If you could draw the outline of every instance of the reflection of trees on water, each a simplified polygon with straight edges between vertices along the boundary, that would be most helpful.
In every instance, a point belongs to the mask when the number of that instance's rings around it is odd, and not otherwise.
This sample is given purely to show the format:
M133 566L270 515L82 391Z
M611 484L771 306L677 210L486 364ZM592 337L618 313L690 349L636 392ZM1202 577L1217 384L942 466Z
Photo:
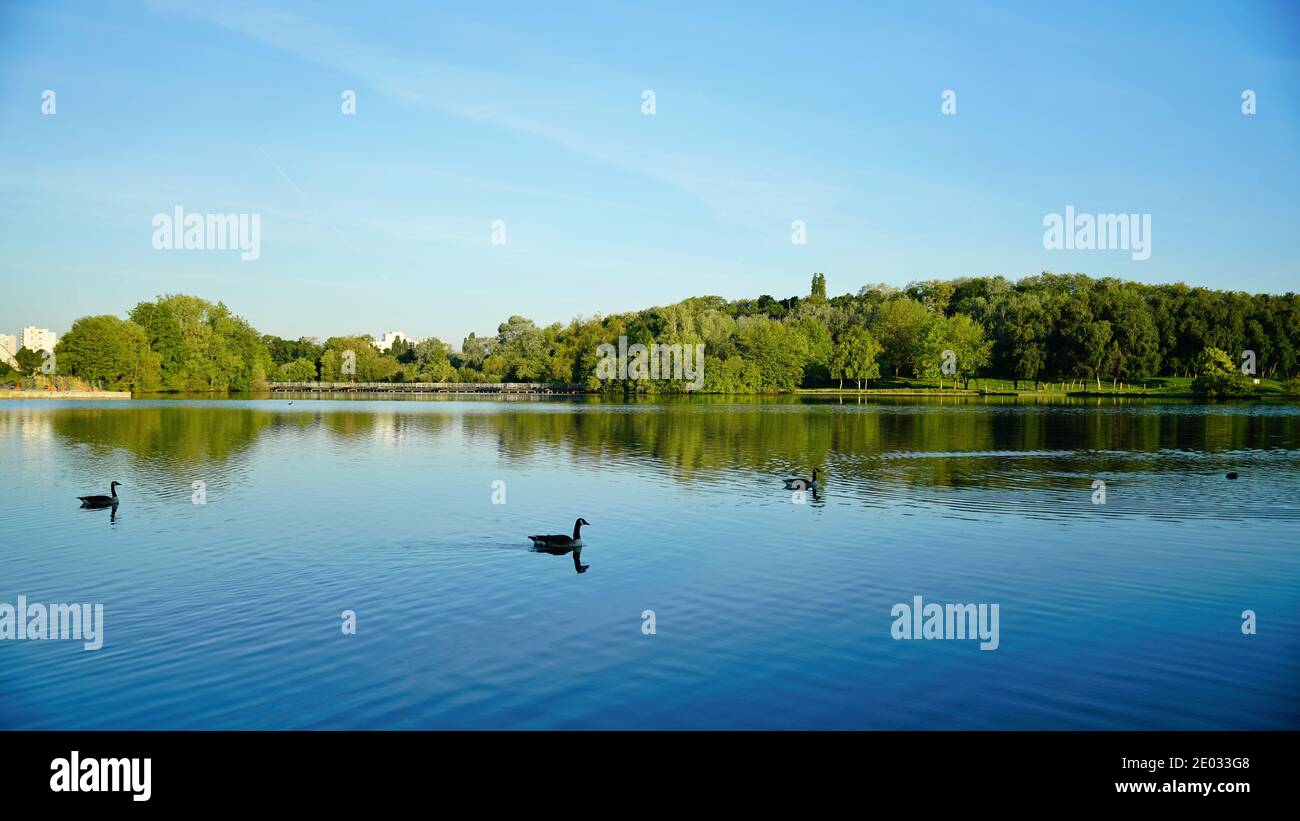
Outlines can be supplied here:
M428 407L356 409L268 409L231 403L62 408L32 412L62 440L104 450L123 449L141 459L174 466L224 462L251 448L266 433L300 431L304 448L310 445L306 435L322 429L331 440L397 446L455 436L488 443L507 459L522 459L560 448L581 459L653 460L684 481L700 473L740 469L777 474L819 466L832 469L829 482L855 480L945 486L998 483L997 476L1014 472L1047 483L1055 473L1073 477L1079 472L1148 472L1162 470L1172 452L1207 453L1298 448L1300 416L1291 405L1272 411L1239 405L1221 406L1171 405L1138 407L1092 399L1046 405L1007 398L859 401L856 397L760 398L699 397L664 401L535 403L442 411ZM36 429L26 413L0 415L7 428Z
M1255 413L1243 407L1179 406L1144 410L1086 400L1064 405L1013 407L1014 403L956 399L930 403L860 403L847 402L764 403L637 403L601 411L472 413L461 421L467 436L492 439L506 458L525 458L548 448L564 448L578 458L648 458L670 466L671 474L687 480L698 471L741 469L779 473L791 467L835 466L830 482L851 477L875 480L885 471L890 483L960 486L982 482L987 476L1013 472L1031 474L1048 483L1055 472L1151 472L1166 469L1170 452L1214 453L1275 448L1296 449L1300 439L1300 415Z
M199 464L225 461L249 448L263 431L276 424L276 414L267 411L235 406L214 407L177 404L173 406L143 406L124 403L119 407L84 407L57 409L50 412L54 434L69 442L88 445L97 450L124 449L139 459L168 464Z
M373 440L386 445L399 445L412 433L438 433L450 424L453 417L447 414L406 414L389 411L291 409L275 410L251 407L235 402L201 405L178 402L154 406L129 403L107 407L78 407L34 410L31 419L19 414L0 415L0 425L21 427L22 431L42 428L69 444L88 445L102 454L121 448L140 460L178 469L230 461L252 448L263 435L294 431L305 434L322 428L332 439L343 441Z

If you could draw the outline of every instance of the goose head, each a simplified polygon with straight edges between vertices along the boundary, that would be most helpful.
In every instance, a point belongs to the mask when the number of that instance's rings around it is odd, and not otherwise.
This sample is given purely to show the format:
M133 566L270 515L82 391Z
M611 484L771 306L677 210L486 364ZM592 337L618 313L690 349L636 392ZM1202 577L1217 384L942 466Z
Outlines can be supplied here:
M572 539L575 543L579 543L580 537L580 530L582 526L591 524L583 518L579 517L575 522Z

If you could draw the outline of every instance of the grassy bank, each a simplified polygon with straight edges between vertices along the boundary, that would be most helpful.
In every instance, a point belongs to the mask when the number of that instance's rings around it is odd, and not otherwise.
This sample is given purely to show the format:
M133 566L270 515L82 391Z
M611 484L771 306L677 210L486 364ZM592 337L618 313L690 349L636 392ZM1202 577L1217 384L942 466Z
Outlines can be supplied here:
M131 399L131 393L123 391L73 390L42 390L38 389L22 390L8 390L0 389L0 400L9 399L48 399L71 400L98 399Z
M936 380L896 378L872 380L871 385L860 390L847 383L844 388L800 389L800 394L936 395L1075 396L1100 396L1194 398L1190 377L1158 377L1132 383L1102 381L1099 389L1097 381L1081 380L1033 384L1031 380L989 379L973 379L964 387L956 386L949 380L940 385ZM1300 398L1288 392L1281 381L1262 378L1251 393L1241 398Z

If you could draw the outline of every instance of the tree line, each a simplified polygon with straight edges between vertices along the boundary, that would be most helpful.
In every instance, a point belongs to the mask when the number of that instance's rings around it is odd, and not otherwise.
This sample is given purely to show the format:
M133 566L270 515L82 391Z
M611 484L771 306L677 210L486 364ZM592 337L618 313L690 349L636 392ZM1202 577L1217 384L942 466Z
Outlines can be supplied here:
M58 371L110 388L138 391L256 392L276 381L562 382L606 392L675 392L685 386L672 380L611 381L596 378L601 344L705 344L705 393L769 393L821 387L869 386L874 379L908 377L950 386L977 377L1000 377L1035 386L1063 380L1136 382L1161 376L1194 377L1198 392L1225 396L1249 390L1241 359L1249 351L1258 376L1283 380L1300 376L1300 296L1221 291L1178 284L1153 285L1075 274L1044 273L1012 282L1000 276L918 281L901 288L880 284L828 298L825 276L817 273L807 296L729 300L716 296L692 297L671 305L628 313L580 318L543 327L522 316L511 316L491 336L468 335L458 348L433 337L412 345L400 339L380 352L368 336L287 339L259 333L224 305L185 295L170 295L137 305L124 319L108 315L79 318L55 349Z

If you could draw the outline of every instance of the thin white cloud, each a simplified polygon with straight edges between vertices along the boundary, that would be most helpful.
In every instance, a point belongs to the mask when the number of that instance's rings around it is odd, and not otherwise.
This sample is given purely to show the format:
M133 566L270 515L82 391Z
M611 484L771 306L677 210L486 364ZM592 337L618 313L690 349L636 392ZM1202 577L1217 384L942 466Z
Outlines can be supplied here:
M602 135L570 129L547 101L562 99L580 106L571 87L548 87L544 78L514 76L398 54L391 45L366 43L352 34L293 13L240 2L209 3L150 0L153 8L207 21L305 61L358 79L381 94L464 120L529 135L584 157L677 189L705 206L725 223L754 226L786 226L791 219L829 213L844 192L833 184L813 181L792 172L782 173L791 158L772 158L759 168L736 169L734 155L708 157L673 154L621 139L610 133ZM592 106L586 121L599 121L604 114ZM628 79L628 88L634 90L630 105L638 100L639 86Z

